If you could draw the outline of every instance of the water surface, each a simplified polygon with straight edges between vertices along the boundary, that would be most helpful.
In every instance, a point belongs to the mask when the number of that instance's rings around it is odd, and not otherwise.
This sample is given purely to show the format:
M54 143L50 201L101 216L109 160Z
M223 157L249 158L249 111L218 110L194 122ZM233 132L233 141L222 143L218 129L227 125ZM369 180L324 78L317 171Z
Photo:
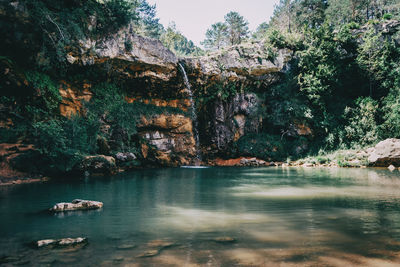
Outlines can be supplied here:
M308 266L338 266L349 265L372 266L396 266L400 263L400 173L382 170L348 169L259 168L219 168L197 169L181 168L137 171L112 177L70 181L61 181L42 184L31 184L0 188L0 261L6 264L96 266ZM76 198L104 201L104 208L98 211L72 212L53 215L44 211L57 202L70 201ZM85 246L53 249L48 248L36 249L29 246L30 242L40 239L87 236L90 242Z

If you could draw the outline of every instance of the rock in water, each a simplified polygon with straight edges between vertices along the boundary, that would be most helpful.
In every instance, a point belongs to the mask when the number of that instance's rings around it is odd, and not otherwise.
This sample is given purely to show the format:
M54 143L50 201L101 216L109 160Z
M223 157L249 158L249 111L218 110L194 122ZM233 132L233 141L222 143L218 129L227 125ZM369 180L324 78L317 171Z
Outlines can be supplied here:
M378 143L372 150L368 158L369 163L371 166L382 167L386 167L390 165L400 166L400 139L396 139L392 138L393 139L387 139Z
M55 204L51 209L50 207L50 211L54 212L73 211L80 210L84 210L99 209L103 207L103 203L98 201L76 199L69 203L59 203Z
M40 240L36 242L36 245L38 248L47 246L51 245L56 246L67 246L80 244L85 243L87 242L87 238L77 237L79 238L70 238L54 239L50 239Z
M140 258L152 257L157 256L160 252L160 251L156 249L151 249L153 250L148 250L143 253L137 256Z
M391 165L387 168L391 171L394 171L396 168L392 165Z

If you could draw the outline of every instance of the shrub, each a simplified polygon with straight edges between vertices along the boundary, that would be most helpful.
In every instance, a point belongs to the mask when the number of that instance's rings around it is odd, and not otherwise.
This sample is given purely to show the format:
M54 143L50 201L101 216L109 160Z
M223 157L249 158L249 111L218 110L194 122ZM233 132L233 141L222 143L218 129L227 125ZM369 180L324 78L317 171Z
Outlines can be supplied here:
M25 73L25 75L27 80L30 84L36 91L35 93L38 98L37 103L29 103L29 104L33 110L35 105L36 108L48 113L53 113L58 110L58 106L62 98L59 92L58 85L47 75L43 73L35 71L29 71Z
M389 20L392 19L393 15L389 13L387 13L383 15L383 19L385 20Z
M352 147L360 146L363 147L372 144L377 141L378 137L378 129L376 119L375 117L378 109L378 102L369 97L359 98L355 101L355 107L353 108L347 107L345 110L344 116L347 121L347 124L344 129L345 135L345 139L344 141Z
M286 158L286 155L284 143L279 136L270 135L266 134L249 134L242 137L236 142L236 146L238 154L242 156L252 156L268 160L282 160Z

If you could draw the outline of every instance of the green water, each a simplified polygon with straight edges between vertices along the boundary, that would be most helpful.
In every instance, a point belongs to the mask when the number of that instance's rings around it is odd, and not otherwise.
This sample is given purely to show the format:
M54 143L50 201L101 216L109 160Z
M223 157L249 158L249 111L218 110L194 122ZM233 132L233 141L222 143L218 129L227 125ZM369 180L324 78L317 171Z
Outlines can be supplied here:
M210 168L206 169L169 169L136 171L118 176L74 181L63 181L7 187L0 187L0 261L7 265L19 264L51 266L65 265L74 266L272 266L318 266L369 265L400 264L400 172L390 172L383 170L352 169L252 168ZM104 201L104 209L96 211L63 213L55 215L43 212L57 202L70 201L76 198ZM87 246L52 249L48 248L35 249L28 245L34 240L80 236L89 238ZM139 257L150 251L159 253L152 257ZM232 238L235 242L217 242L222 237ZM169 243L168 247L154 246L155 240L159 243Z

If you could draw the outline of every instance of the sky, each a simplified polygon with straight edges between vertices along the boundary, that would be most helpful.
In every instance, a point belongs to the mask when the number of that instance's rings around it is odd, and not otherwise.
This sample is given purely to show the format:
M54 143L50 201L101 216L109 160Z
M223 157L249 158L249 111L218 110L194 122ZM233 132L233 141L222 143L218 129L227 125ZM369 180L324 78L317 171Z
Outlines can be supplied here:
M200 42L204 40L207 29L214 23L224 20L224 16L231 11L238 11L249 23L249 27L251 31L255 30L259 24L269 20L273 13L274 6L280 0L147 0L151 4L156 4L157 8L157 16L166 28L170 22L174 21L178 30L200 47Z

